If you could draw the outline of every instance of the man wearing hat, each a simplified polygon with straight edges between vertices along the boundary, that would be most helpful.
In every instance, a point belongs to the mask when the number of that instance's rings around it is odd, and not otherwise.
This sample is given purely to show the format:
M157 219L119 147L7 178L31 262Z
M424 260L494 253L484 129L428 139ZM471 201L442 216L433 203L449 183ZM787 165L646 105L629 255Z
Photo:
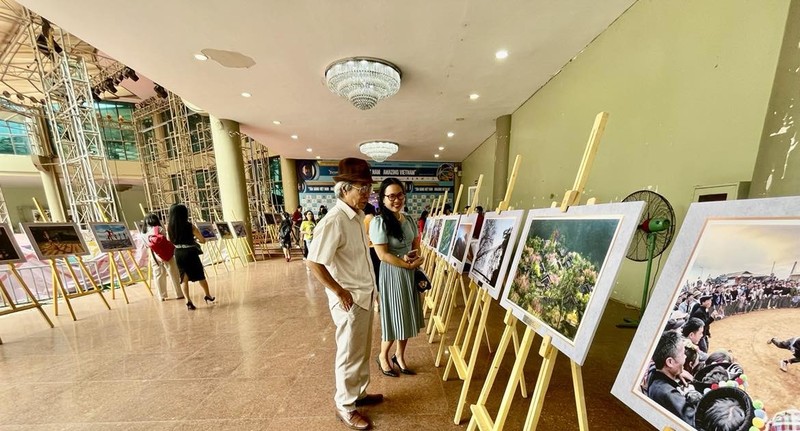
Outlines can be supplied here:
M336 326L335 391L336 416L351 429L363 430L371 427L369 419L358 411L355 407L383 402L382 394L367 394L366 390L370 380L369 367L373 314L372 304L375 287L374 274L368 250L368 242L364 226L364 215L362 211L371 193L373 181L368 163L358 158L346 158L339 162L338 175L334 176L337 203L316 226L308 252L307 265L315 276L326 289L332 318Z
M716 313L709 311L712 304L712 295L704 295L700 297L700 303L694 306L689 317L699 319L705 323L704 332L703 336L698 344L698 346L703 353L708 353L709 345L709 339L711 336L710 327L715 319Z

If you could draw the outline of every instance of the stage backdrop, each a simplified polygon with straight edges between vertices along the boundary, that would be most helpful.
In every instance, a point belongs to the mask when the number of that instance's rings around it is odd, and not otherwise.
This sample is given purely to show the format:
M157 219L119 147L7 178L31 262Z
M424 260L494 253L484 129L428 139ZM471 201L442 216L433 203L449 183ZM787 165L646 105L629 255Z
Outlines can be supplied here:
M455 171L453 163L423 162L386 162L380 163L370 162L373 179L378 182L388 177L395 177L404 182L409 193L406 204L409 212L416 219L425 207L446 190L448 191L448 201L452 206L453 200ZM333 207L336 201L333 191L334 182L333 177L338 174L338 160L296 160L297 166L299 200L304 210L311 209L317 215L320 205L326 205L329 209ZM370 197L370 203L377 206L376 193ZM374 186L377 193L378 184ZM286 208L290 213L294 210Z

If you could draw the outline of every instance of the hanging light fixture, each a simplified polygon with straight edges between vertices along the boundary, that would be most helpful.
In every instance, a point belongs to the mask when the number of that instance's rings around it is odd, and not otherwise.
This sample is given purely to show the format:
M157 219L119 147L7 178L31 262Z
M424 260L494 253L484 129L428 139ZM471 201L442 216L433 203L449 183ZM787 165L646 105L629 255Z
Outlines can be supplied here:
M401 71L396 65L384 60L367 57L354 57L339 60L328 66L325 72L325 80L329 90L348 100L358 109L367 110L375 107L378 101L394 95L399 90L401 82Z
M365 142L359 145L360 152L366 155L378 163L385 161L389 157L398 151L399 147L398 143L383 141L368 141L370 142Z

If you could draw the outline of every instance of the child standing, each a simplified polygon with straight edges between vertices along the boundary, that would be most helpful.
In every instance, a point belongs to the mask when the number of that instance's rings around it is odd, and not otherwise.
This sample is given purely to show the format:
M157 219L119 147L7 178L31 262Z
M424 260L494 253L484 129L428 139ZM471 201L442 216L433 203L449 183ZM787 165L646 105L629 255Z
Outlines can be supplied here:
M303 235L304 242L303 255L304 261L308 254L308 248L313 238L313 231L316 224L314 220L313 212L309 210L305 214L305 218L301 224L300 230Z

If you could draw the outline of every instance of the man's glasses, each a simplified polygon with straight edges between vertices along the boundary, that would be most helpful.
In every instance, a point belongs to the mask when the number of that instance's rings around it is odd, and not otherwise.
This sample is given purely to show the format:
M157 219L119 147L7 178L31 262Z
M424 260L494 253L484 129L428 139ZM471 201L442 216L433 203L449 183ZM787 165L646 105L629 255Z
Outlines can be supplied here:
M372 191L372 185L365 185L360 187L353 186L351 187L359 192L359 193L364 194L370 194Z
M389 199L390 202L393 202L399 199L404 199L405 197L405 193L401 192L401 193L385 195L386 198Z

